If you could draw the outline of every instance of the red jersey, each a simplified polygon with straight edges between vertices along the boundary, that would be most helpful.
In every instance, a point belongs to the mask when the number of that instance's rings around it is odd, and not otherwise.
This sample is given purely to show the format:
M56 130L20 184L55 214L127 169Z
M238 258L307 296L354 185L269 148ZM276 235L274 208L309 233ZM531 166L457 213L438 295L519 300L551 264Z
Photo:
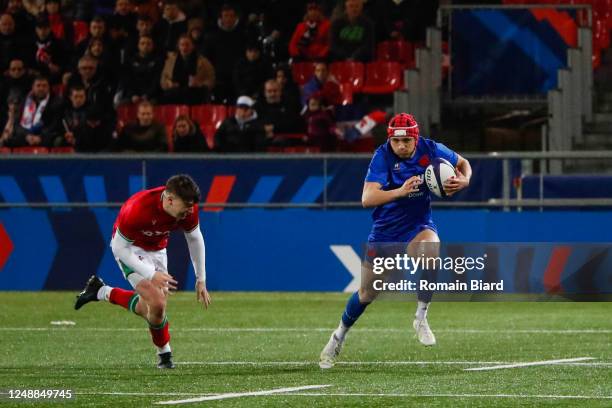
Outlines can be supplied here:
M162 206L162 193L166 187L163 186L139 192L130 197L122 206L113 228L113 236L118 228L123 237L142 249L149 251L156 251L166 248L170 232L180 228L189 232L199 225L198 205L194 203L193 212L184 219L178 220L165 212Z

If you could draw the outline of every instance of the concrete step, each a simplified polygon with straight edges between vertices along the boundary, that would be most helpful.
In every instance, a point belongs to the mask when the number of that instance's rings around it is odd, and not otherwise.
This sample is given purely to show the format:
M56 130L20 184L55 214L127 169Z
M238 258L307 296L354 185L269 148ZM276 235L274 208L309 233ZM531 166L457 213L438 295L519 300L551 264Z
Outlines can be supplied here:
M612 143L612 133L583 133L584 144L589 145L605 144Z
M607 121L597 120L597 115L612 115L612 113L608 114L607 113L603 114L596 114L593 122L584 124L583 129L583 133L602 134L609 134L612 138L612 121Z
M587 173L608 174L612 174L612 161L605 159L584 159L580 160L576 159L567 159L563 161L563 169L564 173Z

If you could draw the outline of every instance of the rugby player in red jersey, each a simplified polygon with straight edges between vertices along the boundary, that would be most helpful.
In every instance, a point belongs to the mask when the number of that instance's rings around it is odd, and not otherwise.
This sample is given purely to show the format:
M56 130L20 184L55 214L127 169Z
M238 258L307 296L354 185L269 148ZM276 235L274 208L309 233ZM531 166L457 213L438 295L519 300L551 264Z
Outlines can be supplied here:
M204 239L199 227L198 204L200 197L199 186L187 175L175 175L170 178L164 186L142 191L132 196L124 203L114 224L111 245L112 252L124 276L135 290L126 290L105 285L101 279L94 275L88 281L84 289L77 297L75 309L79 309L88 302L102 300L119 305L142 317L148 322L153 343L157 348L159 359L158 368L174 368L171 351L167 317L165 313L168 294L170 290L176 290L177 281L167 272L167 260L166 249L170 231L183 229L196 276L196 287L197 299L207 308L211 300L206 288L205 251Z

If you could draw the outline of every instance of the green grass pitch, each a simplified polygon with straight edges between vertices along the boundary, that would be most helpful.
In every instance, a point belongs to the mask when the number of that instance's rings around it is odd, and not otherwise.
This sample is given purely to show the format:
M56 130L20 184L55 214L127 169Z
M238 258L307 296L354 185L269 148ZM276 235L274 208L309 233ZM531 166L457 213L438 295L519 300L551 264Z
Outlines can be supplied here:
M370 306L348 337L337 367L323 372L318 367L318 356L342 312L348 294L300 293L213 293L213 305L205 312L189 291L171 297L168 310L176 370L157 370L154 352L144 321L115 305L92 302L76 313L72 308L75 293L61 292L20 293L0 291L0 389L71 389L77 398L67 401L41 402L0 399L0 406L102 406L125 407L162 406L154 403L222 394L255 392L323 384L329 387L266 395L243 396L170 406L251 407L267 406L314 407L349 406L386 407L492 407L527 407L612 406L612 305L608 303L433 303L429 316L430 324L437 336L438 346L426 348L417 343L411 325L414 308L413 302L379 301ZM580 357L593 358L583 362L466 372L465 368ZM50 321L75 321L75 326L51 326Z

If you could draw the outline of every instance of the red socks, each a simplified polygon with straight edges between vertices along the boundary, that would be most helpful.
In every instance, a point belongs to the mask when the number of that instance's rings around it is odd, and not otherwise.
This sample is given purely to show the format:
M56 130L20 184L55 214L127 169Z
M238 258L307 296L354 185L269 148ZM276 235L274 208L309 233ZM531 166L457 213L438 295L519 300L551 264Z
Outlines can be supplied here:
M155 345L160 348L166 345L170 341L169 326L166 316L161 324L156 326L151 324L149 329L151 334L152 340Z
M126 290L119 288L113 288L110 293L109 300L111 303L119 305L133 312L134 312L136 305L138 302L139 296L134 291Z

